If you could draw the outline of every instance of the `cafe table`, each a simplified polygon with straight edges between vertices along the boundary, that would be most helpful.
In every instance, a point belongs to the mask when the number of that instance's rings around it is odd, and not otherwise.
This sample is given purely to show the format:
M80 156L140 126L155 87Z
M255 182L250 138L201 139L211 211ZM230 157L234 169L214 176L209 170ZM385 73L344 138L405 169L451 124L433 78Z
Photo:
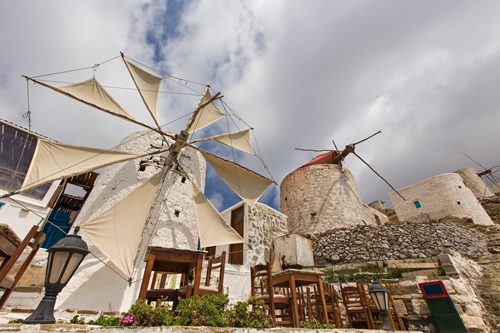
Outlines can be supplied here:
M192 289L192 294L197 295L199 291L203 261L204 255L208 252L197 250L156 247L149 247L145 257L147 261L140 289L139 298L145 299L148 289L148 285L153 271L158 272L163 272L176 274L179 273L183 275L181 288L187 286L189 281L190 272L194 269L194 279Z
M296 288L299 287L316 284L319 292L320 300L322 306L323 316L321 317L325 318L325 323L328 324L328 317L325 296L324 291L323 278L322 280L323 273L318 271L297 269L287 269L272 274L272 283L273 287L290 288L292 313L294 327L299 327L299 318L298 307L297 292Z

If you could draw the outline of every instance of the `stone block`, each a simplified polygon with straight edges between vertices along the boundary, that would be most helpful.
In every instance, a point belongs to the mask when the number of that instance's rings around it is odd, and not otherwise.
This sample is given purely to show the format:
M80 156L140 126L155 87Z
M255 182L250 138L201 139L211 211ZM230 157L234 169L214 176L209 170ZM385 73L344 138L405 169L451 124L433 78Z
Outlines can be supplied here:
M426 303L424 300L414 299L413 300L412 298L411 303L413 307L413 312L418 315L423 316L430 315L430 312Z
M400 316L407 315L408 313L408 311L403 300L399 300L393 299L393 304L395 308L398 315Z
M278 259L281 264L282 268L293 267L293 268L312 267L314 266L314 257L312 247L312 241L299 235L294 234L290 234L273 239L274 257L273 262Z
M463 314L462 316L461 314L461 319L463 320L464 324L469 331L473 329L476 330L482 330L485 332L489 332L489 330L487 326L481 317L467 315Z
M483 313L482 309L481 308L478 303L470 302L472 303L467 303L465 306L465 314L466 314L470 316L474 316L481 317Z

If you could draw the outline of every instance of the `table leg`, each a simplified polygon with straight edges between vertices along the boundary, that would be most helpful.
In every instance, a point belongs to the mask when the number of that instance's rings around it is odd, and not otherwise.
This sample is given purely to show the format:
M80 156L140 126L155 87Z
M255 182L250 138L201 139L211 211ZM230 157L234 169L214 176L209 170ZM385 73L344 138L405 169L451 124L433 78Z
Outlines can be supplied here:
M320 294L323 312L323 316L325 319L325 323L328 324L329 324L328 315L326 304L324 288L322 278L320 277L318 277L317 286L318 284L318 289Z
M196 268L193 286L193 295L198 295L199 291L200 284L201 280L201 276L203 260L203 256L199 256L196 263Z
M155 255L151 254L150 253L147 263L144 273L139 295L139 299L145 299L148 288L149 281L151 277L151 274L155 259Z
M292 274L292 276L290 276L290 288L292 300L291 299L292 305L291 303L292 311L293 327L299 328L298 327L300 326L299 321L298 307L297 300L297 294L296 289L295 278Z

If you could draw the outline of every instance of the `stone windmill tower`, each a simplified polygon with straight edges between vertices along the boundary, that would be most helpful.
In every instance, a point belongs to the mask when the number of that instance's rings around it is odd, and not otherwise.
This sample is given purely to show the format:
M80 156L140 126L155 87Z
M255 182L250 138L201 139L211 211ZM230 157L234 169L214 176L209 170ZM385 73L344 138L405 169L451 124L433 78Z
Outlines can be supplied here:
M355 145L365 141L372 136L353 144L347 145L343 151L333 150L317 156L307 163L292 172L285 177L280 186L280 206L283 213L288 216L288 232L306 236L307 235L322 233L337 228L352 227L358 225L373 225L382 224L388 221L387 216L363 203L355 180L351 172L341 164L347 155L352 153L358 157L373 170L369 165L354 152Z

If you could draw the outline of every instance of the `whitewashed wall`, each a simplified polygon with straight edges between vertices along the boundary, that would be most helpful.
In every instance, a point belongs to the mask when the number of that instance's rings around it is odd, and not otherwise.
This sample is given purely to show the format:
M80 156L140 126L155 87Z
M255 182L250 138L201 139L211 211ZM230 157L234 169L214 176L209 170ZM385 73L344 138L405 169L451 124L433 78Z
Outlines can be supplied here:
M56 306L60 309L80 309L100 311L125 311L137 300L145 264L144 259L145 251L148 245L192 249L196 249L198 237L191 185L189 181L181 182L182 176L176 172L171 172L165 182L156 205L152 211L147 230L144 234L137 261L137 271L130 286L127 281L113 272L114 266L88 241L91 252L111 266L107 267L90 253L84 261L75 275L60 295ZM157 172L161 162L157 156L148 161L152 164L143 171L139 171L139 160L129 161L107 167L100 175L75 224L80 224L107 209ZM151 144L157 147L162 145L161 138L155 133L147 131L133 134L123 140L118 149L133 152L144 152L152 150ZM184 150L180 160L184 168L203 189L205 185L205 161L198 152L190 148ZM175 211L179 212L177 217Z
M477 174L476 170L472 168L464 168L454 172L460 175L464 183L474 194L478 198L492 197L496 195L493 192L486 184Z
M401 198L394 192L388 194L398 217L400 221L410 221L414 222L423 221L427 221L430 219L438 219L449 216L462 218L464 217L471 218L475 224L490 225L494 223L479 203L477 199L470 189L465 185L460 175L453 173L448 173L435 176L404 188L397 190L402 194L406 201ZM422 208L416 208L415 203L418 200Z
M50 213L50 208L46 207L54 194L58 186L59 181L55 181L51 186L42 200L35 199L18 194L10 198L5 198L0 200L4 204L0 209L0 223L7 224L21 239L25 237L33 225L39 224L42 219L46 219L48 214ZM0 190L0 195L6 194L7 192L3 190Z

